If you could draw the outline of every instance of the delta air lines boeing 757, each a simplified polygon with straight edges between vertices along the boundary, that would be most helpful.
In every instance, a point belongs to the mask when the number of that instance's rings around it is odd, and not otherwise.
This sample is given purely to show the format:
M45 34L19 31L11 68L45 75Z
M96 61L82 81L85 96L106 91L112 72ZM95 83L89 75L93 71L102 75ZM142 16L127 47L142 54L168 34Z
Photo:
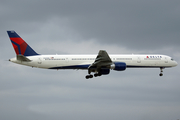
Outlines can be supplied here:
M108 55L108 53L104 50L100 50L98 54L96 55L43 55L39 54L32 49L15 31L7 31L13 46L16 54L16 58L9 59L9 61L19 64L28 66L33 67L48 69L78 69L87 70L89 74L84 77L87 79L103 75L106 75L110 73L110 70L121 71L127 70L125 69L128 68L160 68L160 74L158 75L162 76L163 74L163 70L164 68L173 67L177 66L177 62L175 61L170 57L166 55L154 54L141 54L133 55L135 54L123 55L124 54L118 55ZM90 74L94 72L94 75Z

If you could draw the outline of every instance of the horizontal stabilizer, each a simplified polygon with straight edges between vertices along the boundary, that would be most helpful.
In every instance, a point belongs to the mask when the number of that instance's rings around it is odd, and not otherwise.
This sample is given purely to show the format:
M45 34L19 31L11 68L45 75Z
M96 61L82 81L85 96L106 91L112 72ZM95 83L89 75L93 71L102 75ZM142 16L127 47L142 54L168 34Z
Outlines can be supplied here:
M23 55L17 55L17 60L28 62L32 61Z

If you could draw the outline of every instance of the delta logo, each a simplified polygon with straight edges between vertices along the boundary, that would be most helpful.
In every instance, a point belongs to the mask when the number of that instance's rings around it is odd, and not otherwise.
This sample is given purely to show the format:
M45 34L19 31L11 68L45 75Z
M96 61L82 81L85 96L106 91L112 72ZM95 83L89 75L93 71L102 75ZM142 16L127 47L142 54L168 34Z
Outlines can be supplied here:
M146 56L146 58L162 58L162 56Z

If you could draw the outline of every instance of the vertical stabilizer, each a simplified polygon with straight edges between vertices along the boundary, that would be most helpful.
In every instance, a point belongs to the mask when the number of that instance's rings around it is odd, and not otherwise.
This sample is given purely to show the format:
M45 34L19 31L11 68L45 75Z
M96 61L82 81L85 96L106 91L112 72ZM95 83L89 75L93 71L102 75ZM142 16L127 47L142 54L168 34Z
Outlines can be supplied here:
M13 46L16 53L16 55L20 55L29 56L40 55L36 53L23 39L14 31L7 31L8 34Z

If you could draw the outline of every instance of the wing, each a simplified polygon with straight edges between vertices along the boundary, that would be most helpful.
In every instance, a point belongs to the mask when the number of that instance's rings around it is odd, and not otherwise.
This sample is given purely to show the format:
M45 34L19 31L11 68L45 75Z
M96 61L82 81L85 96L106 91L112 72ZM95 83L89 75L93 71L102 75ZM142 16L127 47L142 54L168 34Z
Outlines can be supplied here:
M111 64L112 66L112 61L109 56L107 52L104 50L100 50L94 62L94 63L91 64L88 68L88 73L90 74L92 72L99 72L101 68L109 68L110 66Z

